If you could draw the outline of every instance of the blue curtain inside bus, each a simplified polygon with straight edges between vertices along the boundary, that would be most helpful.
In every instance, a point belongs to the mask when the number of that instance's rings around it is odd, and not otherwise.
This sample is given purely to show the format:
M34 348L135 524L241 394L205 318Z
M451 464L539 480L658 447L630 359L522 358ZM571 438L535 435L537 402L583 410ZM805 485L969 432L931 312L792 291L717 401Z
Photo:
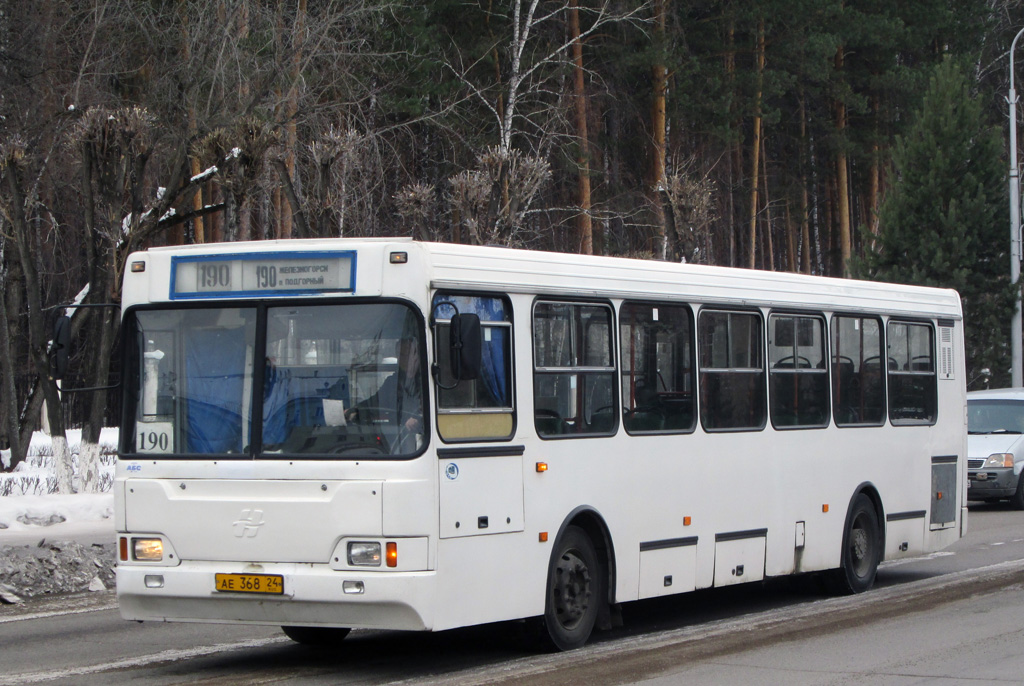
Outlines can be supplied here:
M485 330L482 353L481 381L484 389L492 396L490 403L481 403L481 406L504 407L510 405L506 364L508 341L508 332L506 328L491 327ZM486 328L486 322L507 322L504 300L496 297L481 297L459 296L451 294L437 294L434 298L435 307L438 303L453 302L459 313L471 313L477 315ZM436 308L435 315L439 318L450 318L455 312L450 305L442 305Z
M242 425L242 405L245 369L246 345L245 328L231 329L188 329L184 331L186 353L187 427L185 452L202 454L240 452L243 448Z

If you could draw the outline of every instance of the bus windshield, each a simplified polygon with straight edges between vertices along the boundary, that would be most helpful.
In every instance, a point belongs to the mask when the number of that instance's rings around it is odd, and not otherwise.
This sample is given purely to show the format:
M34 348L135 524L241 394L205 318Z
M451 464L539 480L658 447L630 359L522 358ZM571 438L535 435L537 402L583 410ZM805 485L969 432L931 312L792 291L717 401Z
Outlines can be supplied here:
M134 423L134 430L125 432L124 452L167 457L235 456L272 458L283 456L336 458L409 457L419 453L425 441L424 405L426 382L420 319L410 307L398 303L281 305L138 310L127 320L128 369L129 387L126 418Z

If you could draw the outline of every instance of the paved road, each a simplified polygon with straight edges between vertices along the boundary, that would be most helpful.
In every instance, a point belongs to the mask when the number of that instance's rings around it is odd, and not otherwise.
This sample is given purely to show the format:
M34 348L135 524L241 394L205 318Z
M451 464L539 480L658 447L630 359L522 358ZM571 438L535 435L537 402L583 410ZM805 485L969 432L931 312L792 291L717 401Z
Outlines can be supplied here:
M885 564L878 574L878 588L861 596L829 599L803 582L784 580L629 604L624 609L625 627L596 635L592 645L568 654L536 655L524 648L521 625L511 623L433 634L355 632L335 651L316 651L292 644L275 629L225 626L138 624L120 621L109 595L38 602L20 608L0 607L0 683L151 684L328 683L335 684L424 683L621 684L730 683L845 684L1022 683L1024 675L1024 513L987 505L971 509L971 534L947 551L916 560Z

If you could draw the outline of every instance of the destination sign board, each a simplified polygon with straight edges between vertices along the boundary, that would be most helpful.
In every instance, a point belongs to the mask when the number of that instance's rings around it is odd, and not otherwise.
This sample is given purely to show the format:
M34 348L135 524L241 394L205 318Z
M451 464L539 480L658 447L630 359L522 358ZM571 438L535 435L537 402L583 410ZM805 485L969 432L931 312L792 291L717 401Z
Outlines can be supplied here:
M335 292L353 292L355 284L355 252L351 251L307 252L251 253L227 255L172 256L172 275L170 297L174 299L221 297L258 297Z

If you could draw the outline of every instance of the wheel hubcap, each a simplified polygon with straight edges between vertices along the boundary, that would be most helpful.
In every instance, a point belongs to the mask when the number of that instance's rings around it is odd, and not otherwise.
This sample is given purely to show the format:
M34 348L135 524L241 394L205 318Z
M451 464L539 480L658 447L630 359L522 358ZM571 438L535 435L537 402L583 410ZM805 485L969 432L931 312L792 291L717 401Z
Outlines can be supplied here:
M588 566L575 550L569 550L559 560L555 570L556 577L554 587L554 609L559 622L565 628L572 629L581 621L590 606L591 588L591 578Z
M852 563L853 569L857 576L862 577L868 573L873 552L869 535L864 523L858 519L850 533L849 542L850 558Z

